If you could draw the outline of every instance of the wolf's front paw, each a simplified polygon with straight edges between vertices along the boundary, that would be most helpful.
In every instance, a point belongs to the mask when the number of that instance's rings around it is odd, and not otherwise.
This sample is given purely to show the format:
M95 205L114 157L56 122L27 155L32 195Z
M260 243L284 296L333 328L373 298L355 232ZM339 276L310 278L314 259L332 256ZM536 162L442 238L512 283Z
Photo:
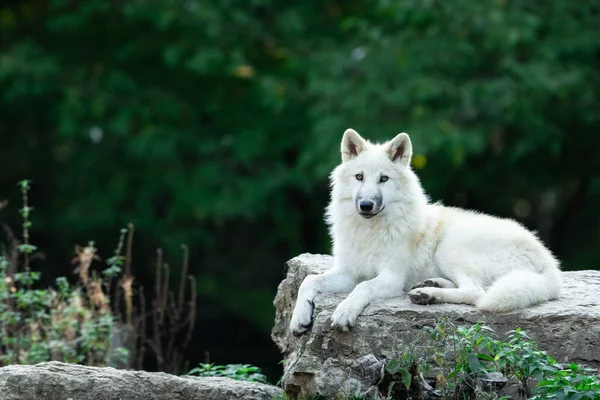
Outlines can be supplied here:
M345 332L349 330L355 324L356 320L362 309L362 308L355 304L350 299L346 299L341 302L335 310L331 317L331 325L332 327Z
M307 332L310 328L312 324L312 315L314 307L314 302L310 300L303 300L299 299L297 302L293 312L290 324L290 329L293 334L298 337Z
M435 295L436 287L422 287L424 288L414 289L407 293L411 301L416 304L423 305L433 304L439 302Z

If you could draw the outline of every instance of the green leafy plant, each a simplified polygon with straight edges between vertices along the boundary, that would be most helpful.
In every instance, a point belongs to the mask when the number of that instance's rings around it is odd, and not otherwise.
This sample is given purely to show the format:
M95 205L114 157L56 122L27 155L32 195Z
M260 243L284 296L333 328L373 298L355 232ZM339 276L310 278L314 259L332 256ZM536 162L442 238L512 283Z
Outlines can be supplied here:
M497 350L500 343L493 338L494 333L492 329L480 323L470 326L456 326L447 318L440 318L433 327L424 327L424 331L432 346L424 347L429 363L437 368L436 384L441 392L448 394L452 393L457 398L468 393L472 395L477 392L481 394L482 390L479 379L496 370L493 356Z
M23 243L18 245L17 248L24 256L24 267L27 272L29 269L29 255L38 249L37 247L29 243L29 229L32 225L29 219L30 214L33 208L28 205L28 192L30 188L31 180L23 180L18 183L18 185L21 189L23 203L23 207L19 211L19 212L23 219L22 228L22 233Z
M498 364L500 370L507 375L512 375L520 382L526 396L532 396L531 385L531 380L541 381L545 375L554 372L556 361L545 352L538 349L536 345L524 330L518 329L508 332L509 338L509 343L500 343L498 350L493 358Z
M75 246L74 271L80 279L71 285L65 277L58 277L53 287L40 288L41 273L29 268L37 249L30 241L31 215L32 208L28 203L29 179L19 183L24 206L19 211L23 221L22 241L17 240L7 226L3 228L9 235L10 247L0 247L0 365L31 363L53 360L99 366L111 365L120 367L141 368L148 349L156 360L158 369L172 373L187 369L183 364L183 349L191 339L196 313L196 291L195 278L188 274L188 248L183 245L184 261L177 293L169 289L169 266L162 261L162 250L158 249L156 284L151 310L147 309L143 289L134 285L131 257L134 226L130 223L127 229L122 229L113 256L106 261L106 267L98 272L91 265L100 259L93 241L84 247ZM1 202L0 208L4 208L8 202ZM152 323L152 329L147 329L147 322Z
M94 281L88 281L87 268L96 254L92 243L80 252L88 258L78 257L80 276L85 277L85 284L77 285L72 287L64 277L58 278L54 287L39 288L41 273L32 270L30 264L37 248L30 243L31 214L32 208L28 203L29 180L24 180L18 183L21 190L23 205L19 212L23 219L22 241L12 238L10 251L3 251L0 257L0 366L11 364L31 364L51 360L103 366L114 364L111 351L114 318L99 284L93 285ZM117 349L115 353L121 360L128 355L125 349Z
M457 349L456 367L453 372L449 375L451 378L458 374L463 373L467 374L472 377L480 376L494 370L494 354L500 344L491 336L494 332L492 329L477 322L475 325L467 327L456 327L455 334L450 336Z
M537 400L547 399L568 400L600 400L600 382L591 369L582 368L576 364L563 365L538 348L536 344L526 332L519 328L507 333L507 341L498 340L494 331L481 323L466 327L454 325L448 318L442 318L432 327L425 327L424 332L430 342L429 346L402 345L402 351L386 365L387 372L408 390L414 385L420 383L416 378L422 372L435 367L439 372L436 378L437 393L445 399L505 399L483 385L483 379L489 377L491 373L500 373L510 381L518 382L524 397Z
M584 368L572 363L564 367L560 364L556 364L557 368L550 372L545 374L542 380L537 384L536 389L537 394L530 399L532 400L543 400L547 399L566 400L600 400L600 381L597 376L593 375L595 371L592 369Z
M386 366L387 371L392 375L399 374L401 378L401 383L405 386L407 390L410 390L413 378L413 376L419 372L416 365L415 358L414 354L406 352L402 354L400 358L395 358L389 361Z
M200 363L198 367L192 369L187 373L190 375L220 377L228 377L234 379L255 382L267 383L267 379L265 375L262 374L260 368L249 364L235 364L219 365L204 363Z
M413 396L417 396L419 391L421 390L420 385L421 373L427 371L429 367L426 361L425 353L424 349L419 350L416 346L402 343L398 346L400 351L386 363L385 368L386 373L383 380L379 385L382 393L389 398L409 398Z

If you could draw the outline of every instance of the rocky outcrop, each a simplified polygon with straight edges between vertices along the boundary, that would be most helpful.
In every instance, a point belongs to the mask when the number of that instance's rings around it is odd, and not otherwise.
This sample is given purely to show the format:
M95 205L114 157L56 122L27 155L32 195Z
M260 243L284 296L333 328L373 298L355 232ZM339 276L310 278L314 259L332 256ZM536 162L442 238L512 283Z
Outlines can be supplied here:
M35 365L14 365L0 368L0 399L5 400L177 400L230 400L234 399L255 400L270 400L282 394L280 389L269 385L234 380L229 378L207 377L174 376L163 373L153 373L142 371L132 371L93 367L55 362L48 362Z
M600 271L564 272L564 289L560 299L524 310L502 314L482 313L467 305L440 304L424 306L412 304L406 296L374 303L367 307L358 319L356 325L351 332L338 332L330 327L330 315L345 295L324 295L317 297L312 330L298 339L290 333L288 326L299 286L307 274L322 273L332 266L331 256L304 254L289 261L287 277L280 285L275 301L276 319L272 337L284 356L284 375L282 379L283 389L290 393L305 394L309 393L332 397L341 392L351 393L372 390L375 383L381 376L382 360L396 352L400 343L413 343L421 336L423 326L432 326L439 317L446 317L458 324L473 324L480 321L493 328L497 333L502 334L519 327L527 331L543 350L561 362L568 361L575 362L594 368L600 368Z

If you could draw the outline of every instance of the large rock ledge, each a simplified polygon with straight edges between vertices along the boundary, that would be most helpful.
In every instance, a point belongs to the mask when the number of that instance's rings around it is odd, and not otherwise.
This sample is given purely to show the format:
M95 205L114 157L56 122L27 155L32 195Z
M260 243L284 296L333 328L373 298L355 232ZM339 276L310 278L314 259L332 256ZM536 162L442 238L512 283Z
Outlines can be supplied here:
M14 365L0 368L0 399L5 400L157 400L227 400L231 399L270 400L281 394L281 390L277 387L256 383L239 381L228 378L210 377L180 377L163 373L153 373L142 371L132 371L92 367L56 362L48 362L35 365Z
M284 389L290 393L306 394L311 393L333 398L339 392L366 392L380 376L381 360L395 352L400 342L411 343L421 336L422 326L432 326L439 317L445 316L458 324L473 324L481 320L493 328L497 333L502 334L519 327L527 331L541 348L560 362L569 361L576 362L596 369L600 368L600 271L564 272L564 289L560 299L524 310L502 314L480 313L470 306L446 304L423 306L413 304L405 297L376 302L367 307L350 333L338 332L330 328L330 316L344 296L340 295L325 295L317 297L312 331L297 339L290 332L288 326L299 285L307 275L321 273L332 266L331 256L304 254L289 261L287 277L280 285L275 301L276 319L272 337L284 356L284 375L282 381Z

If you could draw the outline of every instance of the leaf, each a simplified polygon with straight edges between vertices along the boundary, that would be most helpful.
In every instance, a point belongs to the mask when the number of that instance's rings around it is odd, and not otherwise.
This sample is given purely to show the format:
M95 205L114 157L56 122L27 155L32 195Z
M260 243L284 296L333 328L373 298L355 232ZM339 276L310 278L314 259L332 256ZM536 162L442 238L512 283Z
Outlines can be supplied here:
M404 368L400 371L401 375L401 378L402 382L407 389L409 390L411 385L412 379L412 377L408 369L409 368Z
M401 371L401 365L399 360L394 358L395 359L391 359L386 366L386 368L390 374L395 374Z
M484 366L480 363L478 358L476 354L472 353L469 353L467 357L468 359L468 364L471 371L473 373L477 374L482 372L486 372Z

